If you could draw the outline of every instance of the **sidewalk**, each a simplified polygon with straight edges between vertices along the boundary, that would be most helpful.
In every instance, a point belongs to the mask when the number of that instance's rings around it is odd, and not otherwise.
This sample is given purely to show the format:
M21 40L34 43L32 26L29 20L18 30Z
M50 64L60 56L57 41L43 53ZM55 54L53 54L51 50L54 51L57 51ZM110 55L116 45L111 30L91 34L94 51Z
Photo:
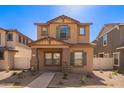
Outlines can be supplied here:
M27 87L34 88L46 88L50 82L53 78L55 74L56 73L51 73L45 72L47 73L44 73L37 78L27 85Z

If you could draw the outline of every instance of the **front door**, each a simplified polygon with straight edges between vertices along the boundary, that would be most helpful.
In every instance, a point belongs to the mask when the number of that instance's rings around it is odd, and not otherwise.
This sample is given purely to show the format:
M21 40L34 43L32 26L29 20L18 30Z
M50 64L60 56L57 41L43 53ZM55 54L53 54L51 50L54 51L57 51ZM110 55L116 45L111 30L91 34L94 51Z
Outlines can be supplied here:
M45 61L45 65L48 66L56 66L61 65L61 53L59 52L45 52L45 57L44 55L45 59L44 57Z

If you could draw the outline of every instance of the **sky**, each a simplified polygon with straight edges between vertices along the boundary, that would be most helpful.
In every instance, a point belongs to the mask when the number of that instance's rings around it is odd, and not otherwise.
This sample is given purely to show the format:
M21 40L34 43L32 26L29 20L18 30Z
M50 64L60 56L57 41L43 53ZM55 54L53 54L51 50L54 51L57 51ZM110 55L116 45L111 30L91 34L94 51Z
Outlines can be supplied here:
M67 6L53 5L55 6L49 5L45 6L47 5L33 6L35 5L29 6L21 6L15 5L17 6L8 5L10 6L0 5L0 26L1 28L10 29L17 29L21 32L34 40L38 39L37 38L37 34L36 27L34 24L34 23L39 22L46 22L58 16L62 15L66 15L80 21L82 23L93 23L93 24L90 28L90 41L93 41L96 37L104 25L104 24L113 23L124 23L124 6L118 6L120 5L112 6L91 6L83 5L81 6L77 5L70 6L72 5Z

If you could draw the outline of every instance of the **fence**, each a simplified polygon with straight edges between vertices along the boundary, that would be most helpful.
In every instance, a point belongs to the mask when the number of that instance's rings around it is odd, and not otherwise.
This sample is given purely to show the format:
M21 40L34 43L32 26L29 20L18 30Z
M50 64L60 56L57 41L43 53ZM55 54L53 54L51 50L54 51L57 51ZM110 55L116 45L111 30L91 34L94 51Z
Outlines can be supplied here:
M113 61L114 63L113 58L94 58L93 61L93 68L96 69L101 69L105 70L109 69L113 69Z
M15 69L29 69L30 67L30 62L31 58L29 57L15 57L15 59L14 63L15 61L14 65Z

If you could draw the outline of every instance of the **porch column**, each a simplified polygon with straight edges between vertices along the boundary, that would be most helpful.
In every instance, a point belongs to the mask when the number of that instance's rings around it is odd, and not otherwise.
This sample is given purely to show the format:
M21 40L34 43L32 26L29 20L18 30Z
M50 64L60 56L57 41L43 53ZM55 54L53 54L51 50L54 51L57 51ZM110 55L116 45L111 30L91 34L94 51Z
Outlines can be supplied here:
M63 48L62 55L62 71L64 71L69 72L70 68L70 49L68 48Z
M31 68L39 69L38 68L38 58L37 60L38 57L37 52L37 48L32 48L32 52L31 63Z

